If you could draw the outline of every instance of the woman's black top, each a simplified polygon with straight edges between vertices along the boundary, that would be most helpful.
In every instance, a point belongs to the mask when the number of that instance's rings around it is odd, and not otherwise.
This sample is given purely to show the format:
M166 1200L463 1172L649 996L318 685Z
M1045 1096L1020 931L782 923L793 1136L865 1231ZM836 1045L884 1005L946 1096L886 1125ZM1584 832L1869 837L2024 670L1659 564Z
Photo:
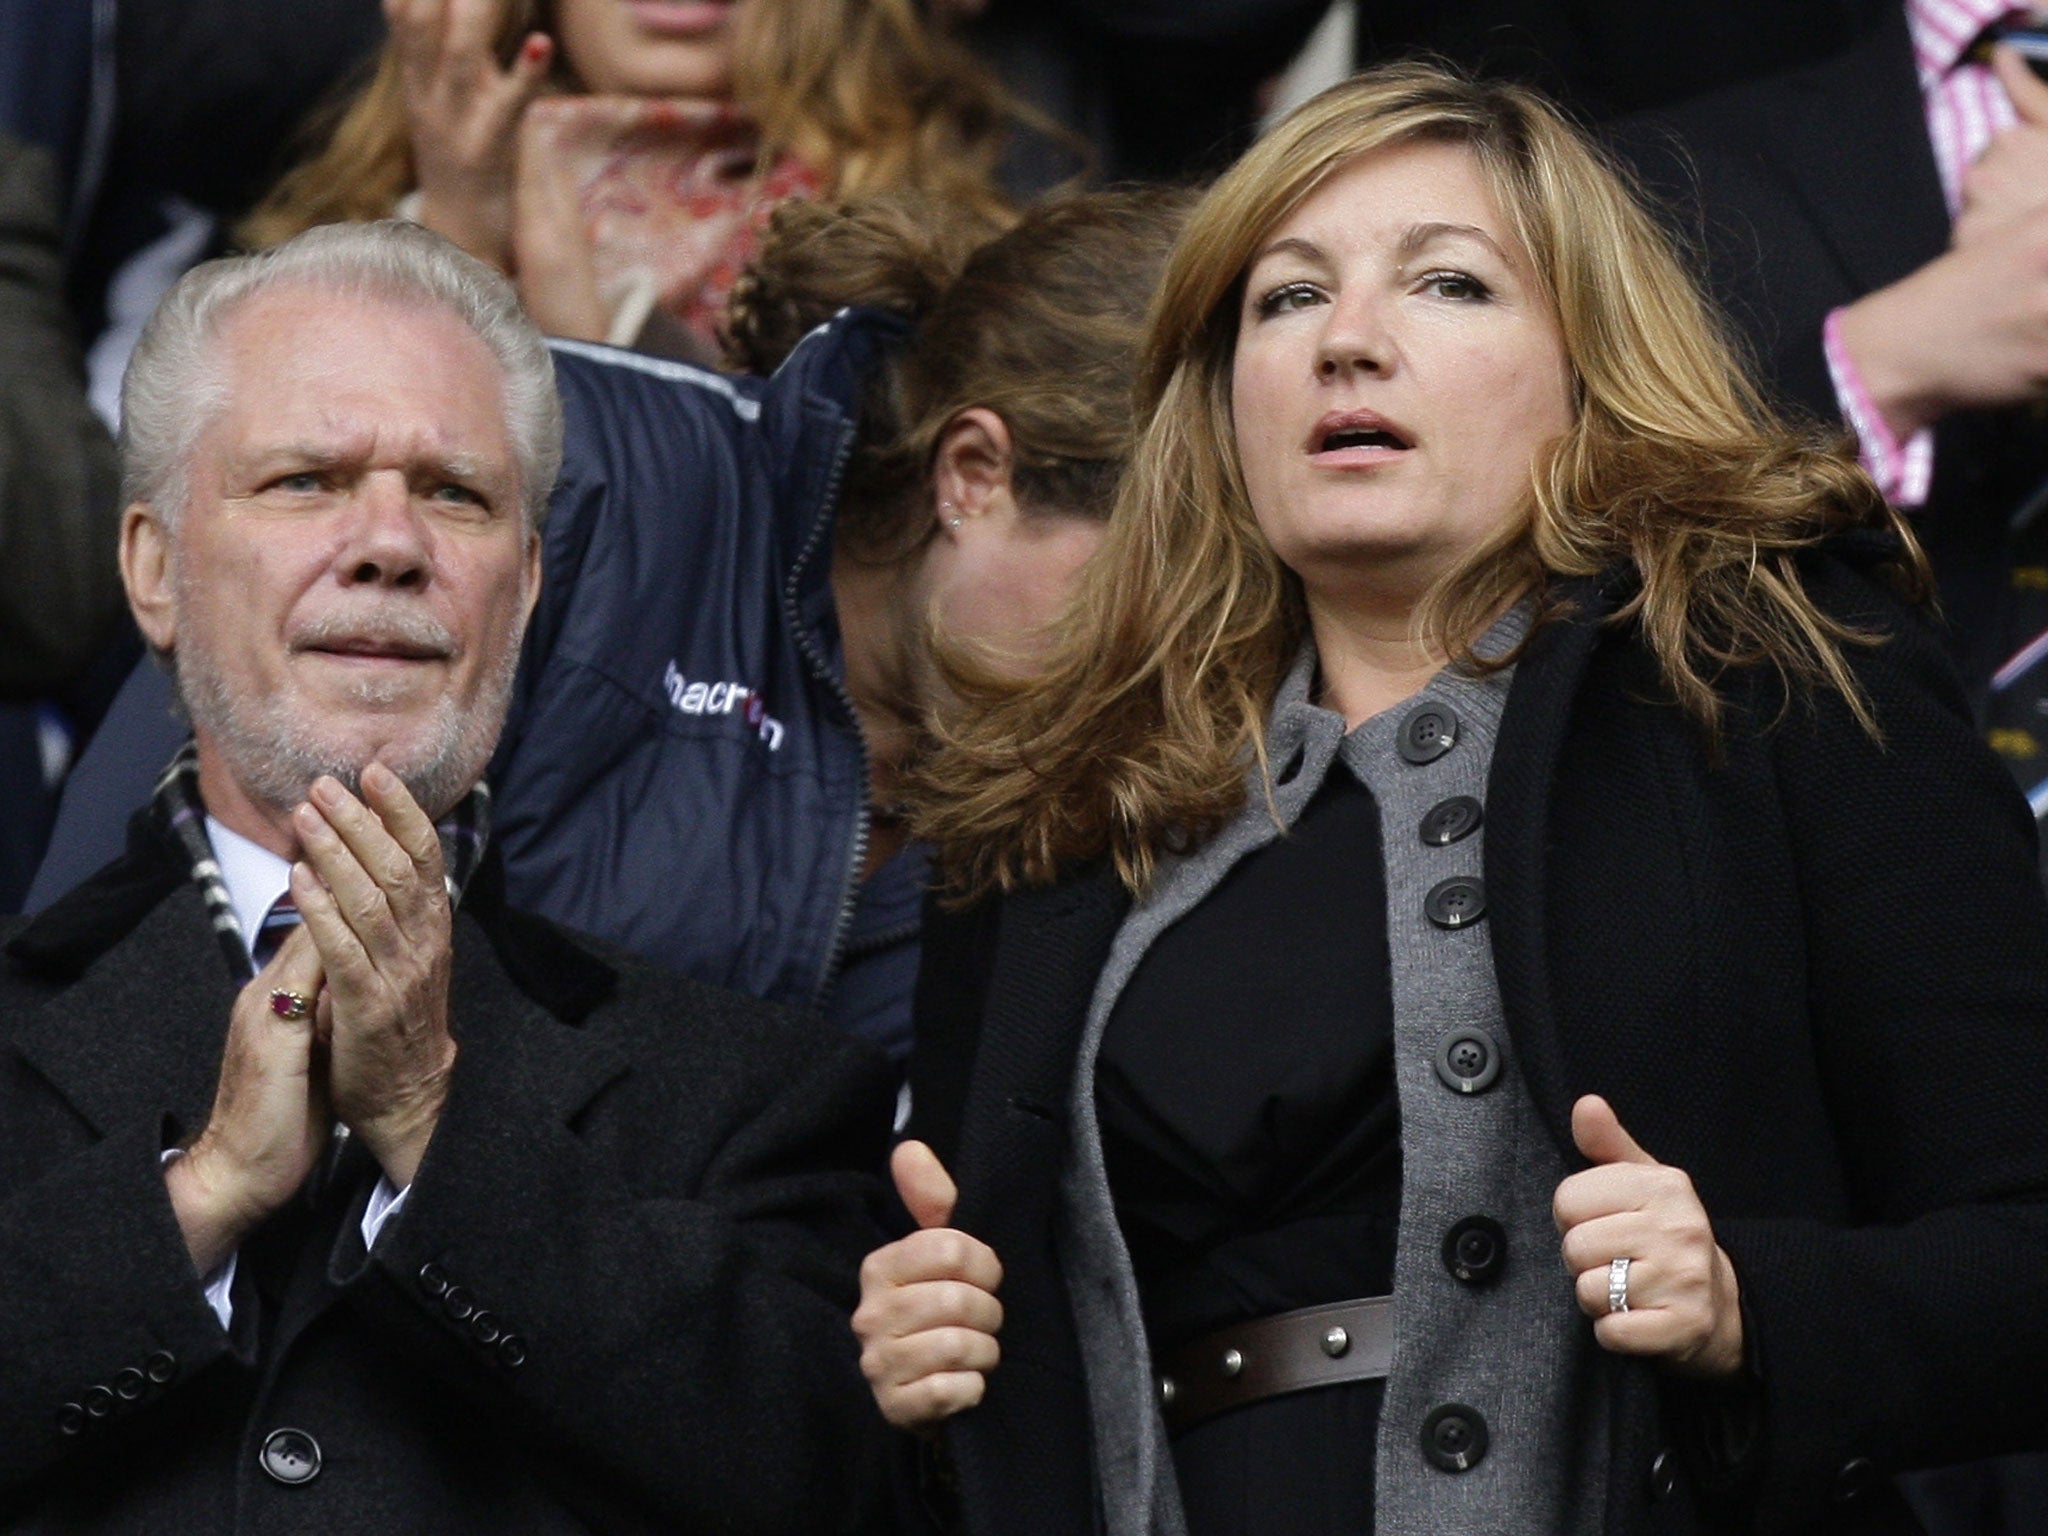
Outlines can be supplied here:
M1339 761L1289 833L1241 860L1208 896L1152 944L1123 990L1107 1025L1098 1065L1097 1098L1106 1168L1154 1350L1166 1350L1218 1327L1295 1308L1386 1293L1391 1289L1401 1179L1384 878L1377 805ZM1231 1411L1177 1436L1173 1447L1191 1534L1371 1530L1372 1456L1382 1387L1377 1381L1308 1390Z

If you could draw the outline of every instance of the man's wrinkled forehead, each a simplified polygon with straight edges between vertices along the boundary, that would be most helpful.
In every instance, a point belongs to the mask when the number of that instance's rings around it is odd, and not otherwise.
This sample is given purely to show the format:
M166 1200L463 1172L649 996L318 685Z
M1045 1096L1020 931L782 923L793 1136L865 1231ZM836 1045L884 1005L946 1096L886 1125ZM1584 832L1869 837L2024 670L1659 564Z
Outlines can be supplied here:
M516 505L520 487L500 361L460 315L432 301L295 282L251 296L221 320L215 334L217 400L193 442L194 451L234 477L348 470L373 462L402 464L418 477L489 486L493 499ZM383 391L363 385L364 358L349 346L350 328L372 335L442 387L439 396L407 391L405 378ZM451 397L473 389L484 398L484 408Z

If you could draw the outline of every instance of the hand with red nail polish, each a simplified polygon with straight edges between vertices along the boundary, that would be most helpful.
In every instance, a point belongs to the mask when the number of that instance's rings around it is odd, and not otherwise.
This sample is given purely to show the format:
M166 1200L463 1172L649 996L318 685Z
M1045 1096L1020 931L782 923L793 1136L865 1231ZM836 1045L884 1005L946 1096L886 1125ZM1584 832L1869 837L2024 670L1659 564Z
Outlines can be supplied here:
M503 0L384 0L401 83L419 201L418 220L504 272L512 269L513 188L520 118L548 75L556 44L544 33L527 34L509 65L500 66L494 45L503 15Z

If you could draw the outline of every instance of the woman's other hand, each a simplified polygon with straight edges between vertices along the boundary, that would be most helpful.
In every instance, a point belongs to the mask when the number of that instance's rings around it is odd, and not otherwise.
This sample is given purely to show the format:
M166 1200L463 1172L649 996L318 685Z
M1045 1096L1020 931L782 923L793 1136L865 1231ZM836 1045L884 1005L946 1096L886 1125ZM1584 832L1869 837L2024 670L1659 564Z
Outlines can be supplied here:
M982 1400L987 1373L998 1364L1002 1307L996 1296L1003 1270L991 1247L949 1225L958 1191L934 1152L921 1141L905 1141L892 1154L891 1169L899 1194L921 1230L870 1253L861 1270L862 1299L851 1321L862 1346L861 1364L883 1416L902 1429L925 1430Z
M1567 1269L1576 1276L1576 1296L1581 1309L1594 1319L1596 1341L1611 1351L1654 1358L1685 1374L1706 1378L1731 1378L1742 1365L1744 1341L1737 1279L1731 1262L1719 1245L1690 1178L1682 1169L1660 1163L1632 1139L1604 1098L1585 1095L1573 1105L1572 1124L1576 1146L1595 1165L1560 1182L1552 1205ZM1616 1258L1627 1258L1625 1311L1610 1310L1610 1265Z
M508 69L499 67L493 45L502 12L502 0L383 0L399 61L419 199L418 221L502 270L510 271L516 139L520 117L547 74L555 44L543 33L528 34Z

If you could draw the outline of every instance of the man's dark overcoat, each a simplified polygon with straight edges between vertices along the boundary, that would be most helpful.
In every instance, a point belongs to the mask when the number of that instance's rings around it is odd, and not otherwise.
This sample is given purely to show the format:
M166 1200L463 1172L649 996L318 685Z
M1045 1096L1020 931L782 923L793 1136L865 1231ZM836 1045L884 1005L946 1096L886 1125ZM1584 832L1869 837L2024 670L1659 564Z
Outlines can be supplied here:
M460 1051L444 1113L404 1205L366 1254L358 1225L377 1170L355 1145L241 1248L228 1331L206 1303L165 1193L159 1153L205 1123L235 986L193 883L140 817L128 855L28 926L10 925L0 1000L0 1531L137 1533L729 1531L810 1533L855 1527L867 1507L881 1425L859 1375L847 1320L888 1124L888 1072L867 1048L768 1006L672 977L502 905L491 864L478 874L456 920L451 1013ZM265 1472L262 1447L278 1428L301 1430L320 1447L319 1475L291 1486Z

